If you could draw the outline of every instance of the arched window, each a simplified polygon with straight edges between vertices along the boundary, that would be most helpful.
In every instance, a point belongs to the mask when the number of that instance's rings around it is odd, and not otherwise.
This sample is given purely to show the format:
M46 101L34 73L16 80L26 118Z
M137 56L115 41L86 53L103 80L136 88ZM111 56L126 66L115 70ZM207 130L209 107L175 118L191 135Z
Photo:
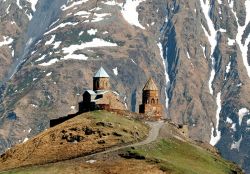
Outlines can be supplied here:
M151 104L155 104L155 100L153 98L151 101Z
M158 98L157 100L157 105L158 103Z

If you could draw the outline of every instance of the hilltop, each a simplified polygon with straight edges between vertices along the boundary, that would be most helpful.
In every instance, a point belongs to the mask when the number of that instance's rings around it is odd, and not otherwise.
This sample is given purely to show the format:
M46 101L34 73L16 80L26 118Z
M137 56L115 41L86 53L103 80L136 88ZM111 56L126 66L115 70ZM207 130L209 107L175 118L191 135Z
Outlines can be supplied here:
M243 172L236 165L221 158L216 149L208 144L195 142L187 137L181 128L172 123L166 122L148 122L149 127L142 121L133 119L133 113L119 114L106 111L95 111L82 114L63 123L47 130L25 143L15 146L2 155L0 161L0 170L15 169L4 172L6 174L30 174L34 173L39 174L54 174L58 173L62 174L85 173L83 174L108 173L113 174L117 173L124 174L140 173L147 174L156 174L201 173L208 174L212 173L221 174L236 173L240 174Z
M43 164L70 159L102 151L110 147L121 145L141 140L147 136L148 128L145 124L135 120L130 120L117 114L104 111L95 111L93 112L85 113L71 119L55 127L49 129L45 131L24 143L15 146L1 155L0 164L0 170L4 170L28 165Z

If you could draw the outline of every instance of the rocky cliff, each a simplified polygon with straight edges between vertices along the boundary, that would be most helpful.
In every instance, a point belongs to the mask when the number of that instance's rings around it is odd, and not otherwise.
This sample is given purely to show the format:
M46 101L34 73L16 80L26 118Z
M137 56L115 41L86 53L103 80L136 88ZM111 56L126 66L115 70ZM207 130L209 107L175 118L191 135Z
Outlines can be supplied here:
M22 0L0 0L0 70L1 88L0 92L1 100L0 112L1 116L0 129L2 151L12 145L22 141L35 135L48 127L49 119L76 112L83 90L92 87L92 77L95 71L101 66L105 68L111 77L112 88L119 93L132 111L138 111L138 106L141 101L141 89L150 75L157 81L161 94L161 102L165 104L166 117L171 118L174 122L188 124L189 128L189 136L193 139L209 142L218 148L223 156L240 164L246 171L250 172L249 155L250 101L249 96L250 84L250 43L250 14L247 10L250 6L249 0L143 0L52 0Z

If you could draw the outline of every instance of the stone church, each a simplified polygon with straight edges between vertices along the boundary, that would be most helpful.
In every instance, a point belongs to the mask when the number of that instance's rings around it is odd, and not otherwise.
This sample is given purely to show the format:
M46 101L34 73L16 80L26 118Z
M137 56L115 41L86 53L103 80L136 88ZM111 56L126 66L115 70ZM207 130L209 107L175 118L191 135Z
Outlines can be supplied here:
M126 103L122 100L117 92L110 90L110 78L106 71L101 67L93 77L93 90L86 90L83 94L83 101L79 103L79 110L77 113L55 119L50 120L50 127L52 127L70 119L82 113L90 111L99 110L127 110ZM143 89L142 99L142 103L139 107L139 113L143 114L143 117L150 120L157 120L162 119L162 114L163 108L159 101L159 92L157 87L155 83L151 77L147 82Z
M163 116L162 111L163 113L163 108L162 104L160 104L159 96L159 92L157 87L153 79L151 77L147 82L143 89L142 94L142 103L139 107L139 113L141 113L145 114L145 117L150 118L157 120L162 119Z
M117 92L110 90L110 78L106 71L101 67L94 76L93 79L93 90L86 90L83 94L83 98L82 107L80 108L80 112L84 112L102 109L111 110L127 110L125 103L122 99L120 99L119 95Z

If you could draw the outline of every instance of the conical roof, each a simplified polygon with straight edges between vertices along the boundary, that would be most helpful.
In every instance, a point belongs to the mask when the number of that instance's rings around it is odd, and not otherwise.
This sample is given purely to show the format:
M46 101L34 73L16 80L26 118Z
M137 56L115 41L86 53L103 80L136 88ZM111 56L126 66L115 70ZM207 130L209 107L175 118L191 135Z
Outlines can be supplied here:
M94 77L104 77L109 78L109 76L105 70L104 70L102 66L96 73Z
M144 91L147 90L158 90L158 89L153 79L151 78L150 78L145 85L143 89Z

